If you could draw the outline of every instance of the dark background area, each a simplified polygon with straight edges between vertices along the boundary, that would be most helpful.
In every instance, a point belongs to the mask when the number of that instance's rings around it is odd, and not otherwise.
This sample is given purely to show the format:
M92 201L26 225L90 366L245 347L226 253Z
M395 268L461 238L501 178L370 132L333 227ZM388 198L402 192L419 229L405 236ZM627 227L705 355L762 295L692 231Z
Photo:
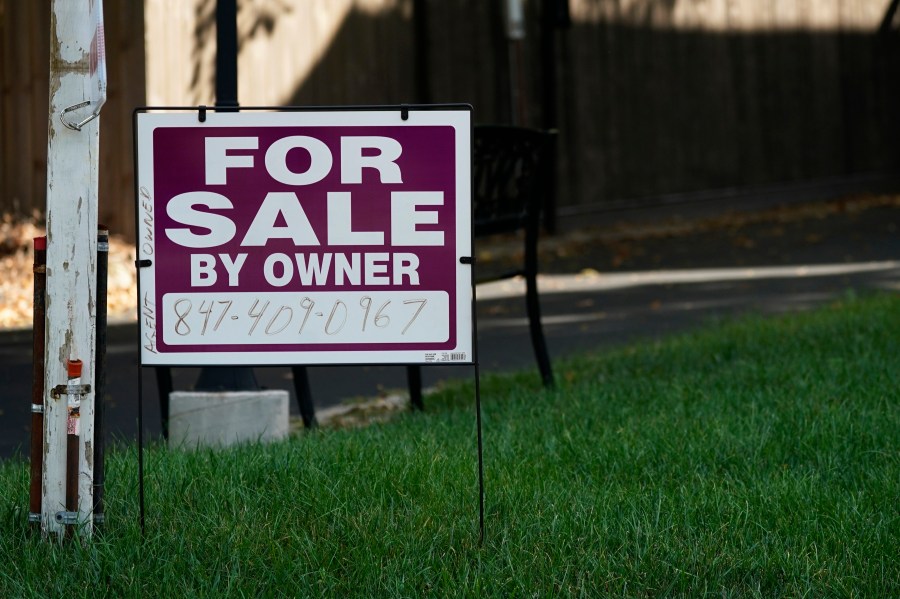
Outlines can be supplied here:
M856 176L887 175L900 171L900 36L894 19L878 34L890 0L823 0L794 15L786 14L775 1L741 0L727 3L724 17L715 17L716 2L684 16L686 3L677 1L570 0L570 26L541 25L553 8L554 0L527 2L526 36L517 53L506 38L502 2L470 0L352 0L322 4L281 0L266 3L238 2L240 46L268 44L274 33L298 20L322 20L322 11L333 11L340 21L310 73L297 74L290 97L275 98L264 89L249 88L241 73L260 72L270 80L292 76L292 48L272 44L270 51L242 55L238 94L243 104L329 105L416 102L466 102L475 105L476 121L559 127L558 205L571 212L622 201L649 202L660 195ZM101 121L101 219L116 234L133 237L131 110L149 95L144 60L166 48L170 55L181 56L190 70L191 102L213 104L214 70L208 49L215 44L214 0L195 0L189 38L145 38L145 24L167 18L170 7L160 0L105 2L110 96ZM0 0L0 140L0 212L29 217L44 210L50 0L27 2ZM176 104L186 95L175 87L154 92ZM512 107L510 73L520 81L518 109Z

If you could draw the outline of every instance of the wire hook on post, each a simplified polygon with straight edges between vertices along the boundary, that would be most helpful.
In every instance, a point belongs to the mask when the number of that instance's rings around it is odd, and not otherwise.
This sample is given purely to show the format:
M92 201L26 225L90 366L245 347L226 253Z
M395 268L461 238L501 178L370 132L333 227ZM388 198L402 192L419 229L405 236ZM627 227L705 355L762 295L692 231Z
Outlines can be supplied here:
M70 106L62 110L59 114L60 122L66 127L75 131L81 131L82 127L99 116L104 102L100 102L89 116L78 122L71 122L67 120L66 115L69 113L91 105L92 101L86 101Z

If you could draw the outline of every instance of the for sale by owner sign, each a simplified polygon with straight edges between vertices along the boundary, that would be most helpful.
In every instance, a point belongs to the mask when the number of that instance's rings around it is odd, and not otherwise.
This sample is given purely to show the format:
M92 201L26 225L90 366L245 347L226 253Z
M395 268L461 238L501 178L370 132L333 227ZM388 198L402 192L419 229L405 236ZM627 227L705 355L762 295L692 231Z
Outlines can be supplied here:
M471 112L466 108L412 110L404 121L399 110L277 111L210 112L161 110L138 110L135 116L137 159L137 235L142 363L146 365L403 363L471 362L473 358L471 239Z

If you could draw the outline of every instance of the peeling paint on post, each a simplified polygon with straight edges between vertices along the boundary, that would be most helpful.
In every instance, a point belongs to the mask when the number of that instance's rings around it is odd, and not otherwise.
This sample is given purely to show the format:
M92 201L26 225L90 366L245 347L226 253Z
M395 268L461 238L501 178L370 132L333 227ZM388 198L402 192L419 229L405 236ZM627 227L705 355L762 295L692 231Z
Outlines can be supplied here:
M96 45L95 28L87 3L73 0L53 0L51 9L50 88L47 181L47 286L45 333L46 358L44 393L44 430L41 522L43 533L63 538L65 525L56 519L56 513L66 510L66 436L68 411L66 394L54 394L51 390L67 381L66 362L71 358L81 358L85 364L81 380L89 390L94 388L96 243L99 140L99 122L96 118L76 130L62 124L61 114L69 108L72 122L80 122L85 115L71 108L91 101L92 42ZM93 483L93 454L85 451L84 443L93 440L94 394L89 391L81 397L78 469L78 522L83 536L90 536Z

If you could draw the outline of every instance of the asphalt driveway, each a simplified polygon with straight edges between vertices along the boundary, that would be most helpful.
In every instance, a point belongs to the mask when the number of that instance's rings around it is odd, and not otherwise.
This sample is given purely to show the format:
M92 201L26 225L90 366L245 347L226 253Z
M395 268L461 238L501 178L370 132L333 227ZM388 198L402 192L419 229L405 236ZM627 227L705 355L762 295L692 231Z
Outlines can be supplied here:
M894 196L863 196L850 199L785 205L749 211L642 218L640 223L626 222L617 214L572 217L561 221L562 233L542 240L540 289L545 331L551 357L557 361L568 354L598 350L643 339L654 339L744 313L777 313L811 308L852 293L900 292L900 201ZM478 339L482 372L534 369L521 282L513 280L478 286ZM31 334L29 330L0 331L0 457L24 455L27 450L31 383ZM109 335L106 428L111 439L133 439L137 430L138 364L136 324L112 325ZM405 368L394 367L313 367L308 370L318 412L323 413L349 399L380 396L405 387ZM478 247L479 269L501 268L518 257L518 241L502 238ZM156 437L160 431L155 371L147 368L142 375L146 433ZM292 394L292 412L296 413L289 367L253 369L262 388L287 388ZM432 386L445 379L473 376L471 367L424 367L424 385ZM197 379L197 369L176 369L173 376L175 389L190 389Z

